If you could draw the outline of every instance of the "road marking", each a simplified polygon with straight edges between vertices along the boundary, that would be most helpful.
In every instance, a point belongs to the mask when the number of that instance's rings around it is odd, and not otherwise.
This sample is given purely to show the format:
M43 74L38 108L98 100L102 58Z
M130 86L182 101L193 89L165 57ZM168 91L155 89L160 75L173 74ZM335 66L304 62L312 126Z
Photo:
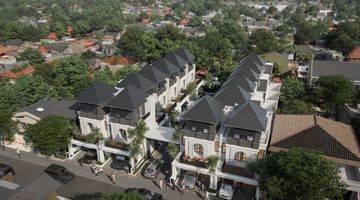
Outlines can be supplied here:
M4 187L8 189L15 190L19 187L19 185L14 183L2 180L0 180L0 187Z

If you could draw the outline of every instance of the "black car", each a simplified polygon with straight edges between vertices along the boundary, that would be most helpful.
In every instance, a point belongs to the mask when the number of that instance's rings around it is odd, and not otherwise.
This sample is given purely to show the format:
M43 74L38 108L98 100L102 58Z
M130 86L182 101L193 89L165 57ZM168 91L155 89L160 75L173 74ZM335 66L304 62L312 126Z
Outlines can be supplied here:
M123 156L117 155L112 158L112 163L110 165L111 168L118 170L124 170L128 172L129 172L131 168L131 164L130 166L129 162L128 158L127 158Z
M96 151L87 151L84 156L80 159L80 162L86 164L90 164L93 162L91 161L97 160L97 156Z
M13 167L10 166L5 164L0 163L0 179L10 173L14 176L15 175L15 171L14 171Z
M59 165L53 164L49 165L44 171L49 175L56 180L60 181L60 182L65 184L70 181L74 178L74 174L66 169L65 167Z
M125 193L130 192L137 192L141 195L140 196L144 197L145 200L163 200L163 196L162 195L151 191L143 188L129 188L125 190Z

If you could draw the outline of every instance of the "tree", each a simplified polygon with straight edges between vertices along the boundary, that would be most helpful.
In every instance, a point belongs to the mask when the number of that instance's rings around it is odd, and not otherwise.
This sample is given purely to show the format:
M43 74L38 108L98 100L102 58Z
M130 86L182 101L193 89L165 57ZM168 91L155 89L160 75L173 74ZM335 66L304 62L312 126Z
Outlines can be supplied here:
M261 54L270 52L275 51L280 47L276 38L272 32L265 29L259 29L252 33L250 37L250 44L254 46L255 47L254 49L257 53Z
M21 52L18 56L18 60L21 61L28 61L30 65L34 65L41 64L45 62L45 60L44 56L42 56L39 50L34 48L26 48L25 50Z
M121 68L117 71L115 72L115 76L117 80L119 80L123 79L129 74L134 73L140 70L139 67L134 65L135 66L129 66Z
M15 132L16 128L14 121L12 119L12 113L7 110L0 110L0 146L3 146L3 143L2 145L3 140L12 140Z
M141 145L143 142L144 141L146 132L150 129L147 127L145 122L141 120L142 121L138 121L136 126L134 129L130 129L128 130L129 138L133 139L132 140L132 144L130 147L130 157L133 158L141 154Z
M167 151L169 154L172 160L173 159L179 154L179 147L178 145L174 143L170 143L168 146Z
M325 76L322 76L318 79L317 83L318 87L317 91L318 97L324 101L325 107L328 111L329 111L334 108L341 108L346 103L352 103L354 100L355 91L353 85L352 81L340 75L329 75Z
M74 57L68 57L56 60L54 63L54 80L53 78L55 88L57 91L59 97L64 97L73 98L77 93L83 89L90 83L90 79L87 73L88 67L87 63L79 57L72 56Z
M67 150L69 143L70 145L70 140L73 133L73 127L69 120L63 117L57 116L51 116L43 118L40 122L29 126L25 132L25 140L27 143L31 143L31 145L34 149L39 150L42 154L50 156L51 155L58 155L59 152L63 152Z
M229 40L236 49L239 49L244 48L244 47L247 42L247 40L244 29L235 21L231 20L222 20L224 21L217 26L218 30L218 31L221 35Z
M161 40L168 39L174 41L178 40L182 40L186 39L186 37L182 32L181 34L180 30L172 25L167 25L157 30L155 36L157 39L161 41Z
M102 195L101 200L143 200L143 199L138 192L134 191L130 191L132 192L120 193L110 193Z
M326 37L326 45L330 48L347 53L355 47L360 45L360 22L358 18L357 20L353 21L346 21L338 24L337 28L334 30L329 32L327 36Z
M208 169L210 173L213 177L214 178L215 178L215 174L217 165L219 161L220 160L218 156L212 155L214 156L210 156L207 158L208 162ZM213 188L215 188L216 181L215 182L214 180L213 185L214 183Z
M266 198L270 200L301 199L315 200L320 199L341 199L345 191L345 186L341 181L338 175L338 167L331 161L326 159L321 155L313 151L297 149L293 149L286 152L271 153L263 159L253 163L249 164L249 168L251 169L259 175L259 183L260 189L266 193Z
M110 70L108 66L106 66L104 70L100 70L95 72L95 79L107 84L115 86L117 84L118 80L113 74ZM120 68L123 69L128 67L123 67L125 68Z

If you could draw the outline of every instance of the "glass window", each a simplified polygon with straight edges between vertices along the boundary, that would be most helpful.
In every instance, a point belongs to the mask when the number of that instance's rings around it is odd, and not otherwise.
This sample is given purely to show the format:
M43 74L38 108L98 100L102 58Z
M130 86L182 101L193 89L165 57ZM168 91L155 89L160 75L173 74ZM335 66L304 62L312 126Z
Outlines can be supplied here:
M125 117L125 119L130 120L131 119L130 114L127 114Z
M235 140L236 139L240 139L240 134L236 133L234 135Z
M120 134L123 140L126 141L127 141L127 135L125 130L123 129L119 129Z
M209 129L203 129L203 133L207 134L208 132L209 134Z
M195 144L194 147L194 151L199 154L203 154L203 146L200 144Z
M214 151L217 151L218 153L219 149L219 141L215 141L214 146Z
M240 161L246 161L247 159L246 154L243 152L236 152L235 155L235 160Z
M247 136L247 140L249 141L253 141L254 139L255 138L251 136Z
M191 129L191 131L196 131L197 130L196 127L192 126Z
M88 123L88 125L90 129L90 131L93 131L94 129L94 125L92 123Z
M222 152L225 153L226 151L226 143L224 141L222 144Z

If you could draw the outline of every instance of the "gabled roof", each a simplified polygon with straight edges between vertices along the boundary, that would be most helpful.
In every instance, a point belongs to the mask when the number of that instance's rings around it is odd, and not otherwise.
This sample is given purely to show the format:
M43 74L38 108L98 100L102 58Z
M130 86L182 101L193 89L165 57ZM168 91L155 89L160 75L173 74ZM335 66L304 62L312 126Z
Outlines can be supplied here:
M355 47L355 49L354 47L347 56L346 59L351 60L360 60L360 47Z
M318 77L328 75L342 75L347 78L354 81L359 81L360 79L360 64L359 62L355 62L335 61L314 60L312 66L311 64L312 70L312 76L314 77Z
M192 62L195 58L195 56L191 53L190 52L188 49L184 48L180 48L174 51L174 53L175 53L179 56L185 60L189 62Z
M213 124L218 124L221 120L224 114L223 109L224 105L219 101L212 97L208 95L205 95L195 103L196 104L192 107L182 115L182 119L184 120L188 120L206 123Z
M249 79L254 82L258 81L260 76L258 72L254 71L253 69L243 65L241 65L229 76L231 77L236 76L234 77L244 76L248 78Z
M254 70L255 72L260 73L265 69L265 63L258 55L254 54L247 56L246 58L242 60L238 67L238 68L243 67L250 68Z
M149 80L153 82L159 83L164 81L166 77L166 74L165 74L158 69L150 65L143 67L138 73Z
M351 125L346 124L322 117L313 115L275 115L272 136L270 143L270 151L276 151L285 150L293 148L302 148L314 150L321 152L324 155L338 163L348 165L360 167L360 158L359 145L356 137Z
M252 101L247 101L237 106L234 110L224 122L224 126L228 127L237 128L256 131L265 131L268 120L267 116L267 111L263 108Z
M121 109L132 111L135 111L138 107L142 105L146 102L147 94L146 92L135 86L130 84L131 85L128 85L118 94L110 101L106 104L106 107L109 107Z
M156 68L165 74L169 76L179 71L180 69L175 65L168 61L163 58L156 60L151 66Z
M188 62L186 60L174 53L170 53L168 54L163 58L166 60L171 63L180 68L186 66L184 65Z
M222 88L224 88L226 86L233 85L237 85L241 87L247 91L248 92L253 92L255 90L256 84L248 78L244 76L232 76L234 77L230 77L223 85Z
M239 104L244 102L250 100L251 96L250 93L245 90L239 86L237 85L229 85L224 87L215 94L214 98L220 101L226 105L233 106L236 104Z
M143 91L148 91L152 88L154 87L155 83L146 78L139 73L135 72L137 73L132 73L126 76L121 82L117 84L117 87L122 88L123 88L129 85L133 85L139 88L145 90Z
M105 102L113 97L117 90L113 87L99 81L93 81L86 89L79 93L77 97L77 101L96 105L101 105L105 103Z

